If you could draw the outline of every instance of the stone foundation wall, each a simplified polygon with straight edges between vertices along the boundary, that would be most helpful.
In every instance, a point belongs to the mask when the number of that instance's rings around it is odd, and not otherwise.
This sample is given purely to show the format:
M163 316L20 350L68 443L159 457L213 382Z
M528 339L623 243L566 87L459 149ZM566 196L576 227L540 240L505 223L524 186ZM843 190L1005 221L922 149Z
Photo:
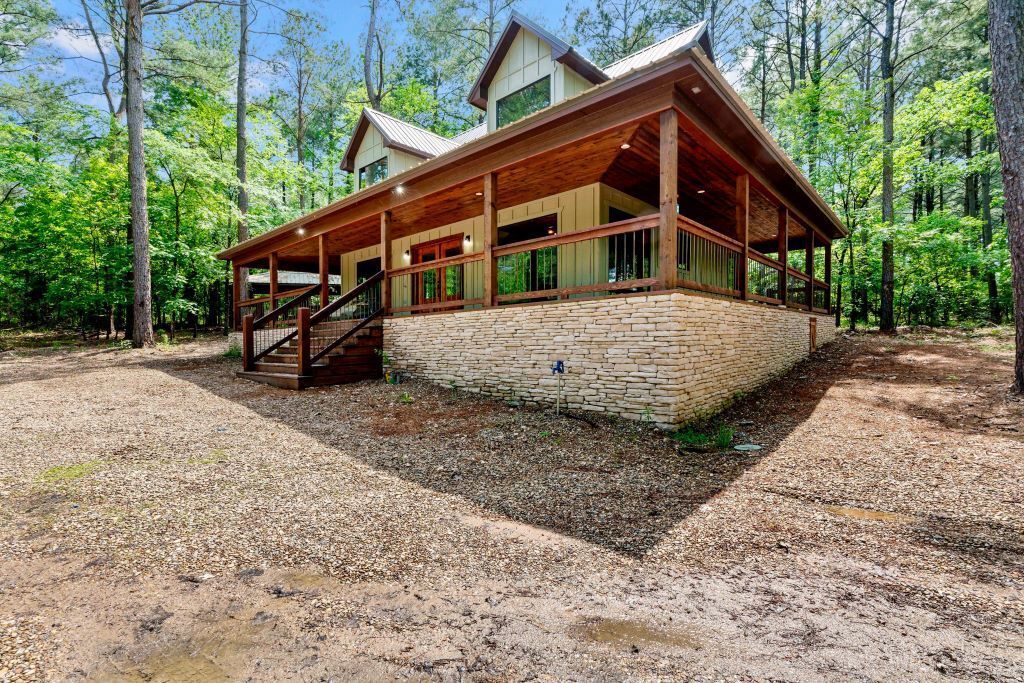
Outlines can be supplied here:
M562 399L570 408L613 413L632 419L648 419L662 426L674 426L717 409L738 393L748 391L792 366L809 353L809 313L677 292L389 318L384 321L384 345L395 367L436 383L505 398L548 403L555 401L556 381L549 368L556 359L565 360ZM830 342L836 334L832 317L816 314L818 346Z

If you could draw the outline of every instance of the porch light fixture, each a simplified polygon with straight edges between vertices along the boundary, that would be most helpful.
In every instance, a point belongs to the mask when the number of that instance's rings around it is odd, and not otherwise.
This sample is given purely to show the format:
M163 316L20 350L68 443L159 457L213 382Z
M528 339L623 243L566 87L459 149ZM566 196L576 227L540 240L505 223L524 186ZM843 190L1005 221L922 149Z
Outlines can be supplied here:
M620 149L625 150L626 150L630 149L631 145L627 142L628 143L623 143L620 145Z
M695 95L699 94L703 91L702 90L699 86L695 86L691 88L691 92Z
M470 244L472 241L472 239L470 234L466 234L464 238L464 240L466 244Z
M411 255L410 249L409 251L408 249L404 251L404 258L407 260L409 260Z

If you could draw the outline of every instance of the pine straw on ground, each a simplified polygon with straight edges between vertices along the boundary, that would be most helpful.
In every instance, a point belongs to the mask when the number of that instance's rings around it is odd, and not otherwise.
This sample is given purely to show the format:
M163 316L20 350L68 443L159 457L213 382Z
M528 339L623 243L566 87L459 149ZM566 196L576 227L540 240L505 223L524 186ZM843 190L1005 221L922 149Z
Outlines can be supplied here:
M0 354L0 676L134 678L298 677L574 678L683 677L808 680L956 677L1014 681L1024 669L1024 488L1024 403L1006 395L1012 351L1005 332L846 337L711 421L736 429L736 441L760 444L760 452L688 452L653 427L587 414L556 417L543 407L518 408L415 381L396 387L373 382L293 393L235 379L220 338L148 352L106 348L15 350Z

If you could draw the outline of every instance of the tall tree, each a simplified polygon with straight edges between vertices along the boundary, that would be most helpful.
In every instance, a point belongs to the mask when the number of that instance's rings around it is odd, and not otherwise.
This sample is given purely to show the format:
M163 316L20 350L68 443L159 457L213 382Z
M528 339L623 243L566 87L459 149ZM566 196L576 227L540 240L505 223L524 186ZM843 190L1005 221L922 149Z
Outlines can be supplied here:
M247 71L249 20L248 15L248 0L239 0L239 26L238 63L236 93L236 147L235 166L238 185L237 196L238 221L237 226L237 241L242 242L249 238L247 216L249 202L247 184ZM247 283L248 269L241 269L239 273L239 290L244 298L248 290Z
M383 86L384 70L384 52L379 34L378 23L379 0L369 0L369 17L364 44L363 57L363 68L364 82L370 107L374 109L380 109L381 103L381 90ZM376 63L377 73L374 72Z
M1004 210L1008 229L1011 259L1016 333L1016 347L1013 389L1016 393L1024 393L1024 147L1021 143L1024 138L1024 4L1017 0L989 0L989 30L993 80L992 84L997 128L1000 146L1005 202Z

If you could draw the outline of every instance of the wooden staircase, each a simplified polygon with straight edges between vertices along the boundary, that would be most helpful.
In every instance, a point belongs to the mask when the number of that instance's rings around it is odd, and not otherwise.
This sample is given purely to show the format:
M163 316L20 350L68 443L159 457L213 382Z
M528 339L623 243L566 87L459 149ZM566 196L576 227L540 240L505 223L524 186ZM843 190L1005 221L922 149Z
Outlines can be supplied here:
M238 377L290 389L346 383L381 377L383 340L381 292L382 271L321 308L312 287L259 319L250 315L243 318L243 369L235 373Z
M382 366L380 352L383 347L383 332L381 323L377 321L364 326L317 362L310 365L308 374L299 374L298 369L299 344L297 338L292 338L285 344L257 361L251 371L241 370L235 373L237 377L259 382L282 388L298 390L309 387L348 383L369 379L376 379L382 377Z

